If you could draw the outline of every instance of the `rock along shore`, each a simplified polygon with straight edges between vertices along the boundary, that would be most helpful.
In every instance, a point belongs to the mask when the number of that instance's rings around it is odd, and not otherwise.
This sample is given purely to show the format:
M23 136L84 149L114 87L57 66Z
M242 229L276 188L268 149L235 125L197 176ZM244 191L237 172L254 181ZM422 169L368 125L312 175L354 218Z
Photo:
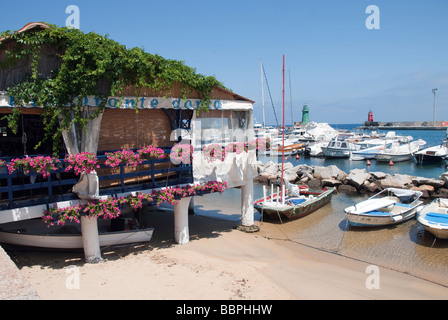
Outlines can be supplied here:
M335 165L325 167L319 166L311 166L303 164L295 166L291 163L285 163L283 175L284 179L292 183L302 185L306 185L311 189L317 189L328 186L336 187L338 191L344 192L375 193L389 187L409 189L423 192L423 198L448 198L448 172L443 173L438 179L434 179L398 174L391 175L381 172L369 172L365 169L354 169L347 173L341 170ZM271 161L265 164L258 162L258 169L259 175L255 180L262 184L279 183L281 179L281 165Z

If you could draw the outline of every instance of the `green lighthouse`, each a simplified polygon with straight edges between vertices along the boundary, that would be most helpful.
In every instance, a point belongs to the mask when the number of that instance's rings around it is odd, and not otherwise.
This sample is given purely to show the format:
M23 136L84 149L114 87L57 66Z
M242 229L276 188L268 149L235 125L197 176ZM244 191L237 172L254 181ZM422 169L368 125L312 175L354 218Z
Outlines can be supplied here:
M302 124L308 124L310 123L309 116L309 110L307 105L305 104L302 111Z

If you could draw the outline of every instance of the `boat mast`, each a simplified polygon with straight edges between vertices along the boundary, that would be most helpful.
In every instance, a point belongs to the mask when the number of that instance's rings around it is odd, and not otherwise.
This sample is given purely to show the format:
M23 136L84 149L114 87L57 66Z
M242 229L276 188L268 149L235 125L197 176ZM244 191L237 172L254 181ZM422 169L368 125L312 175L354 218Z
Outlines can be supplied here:
M281 198L283 202L284 193L283 195L283 186L284 182L283 180L284 162L285 142L284 144L285 138L285 55L283 55L283 128L282 147L282 165L281 184Z
M293 108L292 93L291 78L291 74L289 69L289 83L290 95L291 111L291 125L292 129L294 127L293 112Z
M262 87L261 85L262 93L262 104L263 118L263 122L262 127L265 128L265 109L264 92L264 80L263 65L262 61L260 58L261 75L261 81Z

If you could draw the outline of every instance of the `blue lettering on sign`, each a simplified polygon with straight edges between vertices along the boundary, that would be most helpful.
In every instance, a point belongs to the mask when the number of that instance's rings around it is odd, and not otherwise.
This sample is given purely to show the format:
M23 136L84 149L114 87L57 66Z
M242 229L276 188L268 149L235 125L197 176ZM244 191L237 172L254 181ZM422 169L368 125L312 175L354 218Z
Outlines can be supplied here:
M180 98L178 99L173 101L172 104L173 108L175 109L179 109L180 107L180 103L181 99Z
M141 99L141 108L144 109L144 101L146 100L143 96Z
M11 106L13 106L15 102L15 98L13 96L9 96L10 101L9 104Z
M117 108L118 106L119 100L115 98L111 98L112 99L109 99L107 104L109 104L107 105L113 108ZM112 103L111 105L112 101L114 101L113 105Z
M141 109L157 109L160 104L159 98L153 98L149 101L145 96L140 98L124 98L124 104L121 99L117 98L110 98L106 100L106 108L114 108L116 109L121 108L132 109L136 108ZM176 99L172 99L171 104L172 108L177 110L184 109L191 110L200 109L202 100L193 99L183 102L181 98ZM98 107L104 102L104 98L94 97L86 97L82 98L83 106L94 106ZM223 105L221 100L214 100L209 107L215 110L223 110ZM9 96L10 103L11 107L15 103L15 99L13 96ZM170 100L165 98L164 97L163 101ZM34 101L30 104L34 106ZM145 104L146 100L149 102ZM70 104L65 105L69 106Z
M95 97L95 103L97 107L98 107L103 99Z
M192 102L189 100L187 100L184 105L185 108L191 110L193 109Z
M222 109L222 105L221 101L218 100L214 102L214 107L216 110L220 110Z
M130 109L135 107L135 100L133 99L125 99L125 102L126 108Z
M153 99L151 102L151 107L155 109L156 108L157 108L159 101L157 99Z

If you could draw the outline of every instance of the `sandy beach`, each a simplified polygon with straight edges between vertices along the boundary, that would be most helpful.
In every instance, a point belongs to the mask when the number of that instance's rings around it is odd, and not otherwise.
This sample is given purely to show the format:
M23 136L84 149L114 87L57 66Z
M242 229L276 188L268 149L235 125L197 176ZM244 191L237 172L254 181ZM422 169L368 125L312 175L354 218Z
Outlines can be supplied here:
M426 280L418 276L400 272L379 266L377 277L373 280L373 273L368 272L369 263L288 241L277 223L255 222L261 228L259 233L245 233L236 229L238 212L233 212L232 219L224 219L214 215L209 216L199 215L190 216L190 243L178 246L174 241L173 211L153 211L150 216L155 225L154 237L150 243L117 248L110 248L103 251L103 262L96 264L85 264L82 252L65 253L17 251L10 254L24 276L35 289L41 300L113 299L124 300L262 300L331 299L448 299L448 288L445 279ZM204 203L215 198L196 199L197 208L203 208ZM235 210L234 204L224 208L220 207L221 211Z

